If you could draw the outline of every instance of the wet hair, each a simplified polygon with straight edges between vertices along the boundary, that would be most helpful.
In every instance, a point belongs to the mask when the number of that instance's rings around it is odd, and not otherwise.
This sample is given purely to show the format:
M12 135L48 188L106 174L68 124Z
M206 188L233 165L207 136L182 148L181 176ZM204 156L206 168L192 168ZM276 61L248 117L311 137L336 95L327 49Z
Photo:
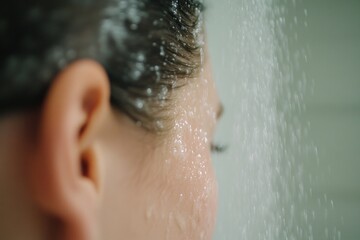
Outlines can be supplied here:
M202 14L203 5L200 1L192 0L66 0L59 1L39 0L13 1L2 2L0 10L0 115L15 111L35 108L40 106L55 76L70 63L78 59L91 58L101 63L108 75L111 89L111 103L113 107L123 112L147 130L158 132L165 129L170 115L169 110L172 106L171 91L186 84L187 80L197 76L202 63L203 47Z

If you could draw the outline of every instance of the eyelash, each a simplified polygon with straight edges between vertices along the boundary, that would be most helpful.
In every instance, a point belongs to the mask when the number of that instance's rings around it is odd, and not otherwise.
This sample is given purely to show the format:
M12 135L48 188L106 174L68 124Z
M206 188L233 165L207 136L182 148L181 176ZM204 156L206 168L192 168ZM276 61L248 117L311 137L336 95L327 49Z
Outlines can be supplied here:
M226 151L227 147L227 146L214 143L212 143L211 146L211 152L216 153L224 153Z

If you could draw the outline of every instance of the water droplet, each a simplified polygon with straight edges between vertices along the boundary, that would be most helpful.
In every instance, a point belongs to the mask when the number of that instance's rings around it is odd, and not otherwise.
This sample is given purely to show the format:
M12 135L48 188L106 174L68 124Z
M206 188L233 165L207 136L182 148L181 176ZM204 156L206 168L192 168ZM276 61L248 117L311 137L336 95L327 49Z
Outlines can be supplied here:
M159 99L161 100L165 100L167 98L168 92L168 88L166 86L162 86L159 94Z
M146 93L149 97L150 96L152 95L152 89L151 88L147 88Z
M140 99L136 99L135 102L135 104L136 108L141 109L145 108L144 107L144 100Z
M156 127L159 129L164 129L164 125L163 121L159 120L157 120L156 123Z
M165 56L165 51L163 46L160 46L160 56Z
M137 61L144 62L145 60L145 54L143 52L139 52L137 55Z

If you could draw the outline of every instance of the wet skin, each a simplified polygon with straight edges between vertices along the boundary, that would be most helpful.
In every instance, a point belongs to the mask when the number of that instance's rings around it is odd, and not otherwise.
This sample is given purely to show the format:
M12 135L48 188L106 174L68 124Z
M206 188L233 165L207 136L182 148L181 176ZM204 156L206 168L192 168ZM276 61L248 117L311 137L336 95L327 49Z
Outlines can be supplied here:
M119 239L113 236L117 236L123 239L194 239L211 239L215 221L217 198L217 185L211 161L211 142L220 106L214 83L211 77L209 65L206 65L203 72L199 78L190 80L187 85L173 93L176 106L173 110L174 122L174 128L164 135L158 136L145 132L125 117L118 116L116 113L110 118L106 136L111 136L103 147L107 153L113 153L106 158L112 168L106 169L106 173L102 216L105 239ZM116 138L126 134L127 138ZM119 127L127 124L128 128Z

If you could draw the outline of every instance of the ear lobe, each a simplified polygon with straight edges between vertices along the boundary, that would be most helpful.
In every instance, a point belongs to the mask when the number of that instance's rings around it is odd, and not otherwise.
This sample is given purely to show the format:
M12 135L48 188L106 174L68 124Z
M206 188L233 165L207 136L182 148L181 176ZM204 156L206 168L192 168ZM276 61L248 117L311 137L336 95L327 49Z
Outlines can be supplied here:
M109 92L109 83L106 73L101 65L91 60L80 60L73 63L61 72L54 81L44 102L37 145L36 154L29 167L31 189L35 201L43 210L59 219L64 225L63 238L80 240L96 239L97 211L101 185L101 163L96 143L99 139L99 134L105 122L105 118L110 111Z

